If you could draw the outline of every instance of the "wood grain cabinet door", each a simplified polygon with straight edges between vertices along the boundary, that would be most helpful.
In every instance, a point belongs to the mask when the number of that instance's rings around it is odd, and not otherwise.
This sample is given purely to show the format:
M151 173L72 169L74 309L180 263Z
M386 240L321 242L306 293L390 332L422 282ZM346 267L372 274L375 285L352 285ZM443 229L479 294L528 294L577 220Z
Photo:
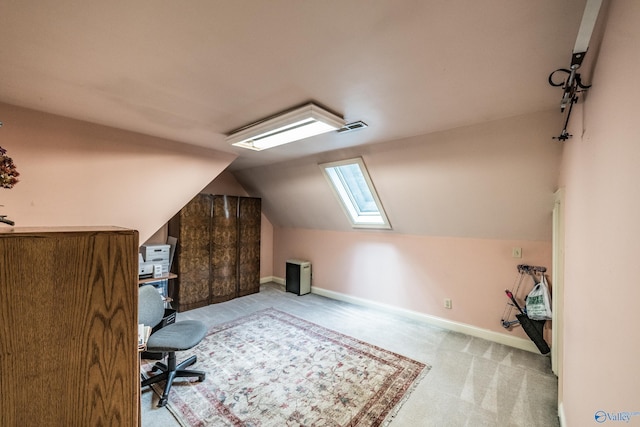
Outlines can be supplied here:
M178 276L176 283L177 289L173 294L178 310L182 311L204 306L209 303L210 285L210 246L212 199L211 195L199 194L185 206L170 224L170 234L177 238L176 260L178 260L175 271Z
M223 302L237 297L238 241L238 197L232 196L213 196L212 241L212 247L210 263L212 267L212 277L210 303Z
M261 222L261 199L257 198L243 198L239 199L239 216L238 263L238 296L243 296L254 293L259 292L260 280L260 244Z
M0 426L15 427L117 426L128 427L138 425L140 380L137 347L137 311L138 307L137 266L138 236L137 231L106 227L16 228L9 231L0 231Z
M259 292L260 266L261 199L235 196L199 194L180 211L169 223L169 235L177 238L177 247L172 270L178 275L171 293L178 311L183 311L201 307L208 304L223 302L237 297Z

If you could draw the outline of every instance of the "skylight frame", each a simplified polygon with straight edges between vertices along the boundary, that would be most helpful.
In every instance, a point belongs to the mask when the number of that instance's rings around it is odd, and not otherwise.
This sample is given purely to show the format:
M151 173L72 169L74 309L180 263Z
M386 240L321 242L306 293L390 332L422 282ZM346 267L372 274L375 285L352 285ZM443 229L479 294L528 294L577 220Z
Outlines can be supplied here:
M390 229L392 228L377 192L362 158L359 157L340 161L318 164L328 182L351 224L353 228L378 229ZM354 164L358 167L370 196L375 207L375 212L368 212L360 208L356 200L357 198L351 191L343 173L338 172L342 166L353 166Z

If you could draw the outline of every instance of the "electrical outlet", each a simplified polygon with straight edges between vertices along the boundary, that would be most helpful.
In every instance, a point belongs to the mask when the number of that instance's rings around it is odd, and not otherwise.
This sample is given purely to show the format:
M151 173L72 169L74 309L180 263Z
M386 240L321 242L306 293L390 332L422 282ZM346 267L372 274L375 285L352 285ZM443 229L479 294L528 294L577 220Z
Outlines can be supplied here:
M513 247L515 248L512 248L512 257L515 258L522 258L522 248L517 247Z
M452 309L452 300L449 298L445 298L444 301L444 307L447 309Z

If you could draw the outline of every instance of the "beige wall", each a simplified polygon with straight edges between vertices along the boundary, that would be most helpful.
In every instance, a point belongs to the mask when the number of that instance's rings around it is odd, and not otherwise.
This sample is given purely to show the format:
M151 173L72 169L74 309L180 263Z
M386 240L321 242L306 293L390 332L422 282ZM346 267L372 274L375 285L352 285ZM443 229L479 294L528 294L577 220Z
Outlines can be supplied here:
M594 425L594 413L601 410L613 413L621 411L640 411L640 340L638 336L640 289L638 270L640 251L640 201L638 194L640 178L640 130L638 123L640 87L636 84L640 62L638 47L640 43L640 1L610 1L608 21L590 90L583 107L572 116L572 132L575 136L565 144L562 186L566 188L565 219L566 227L564 313L564 368L562 401L568 427ZM630 425L640 425L640 415L631 419Z
M0 189L0 213L5 214L19 226L111 225L137 229L140 234L140 243L148 239L176 212L234 160L235 155L201 148L25 109L0 103L0 120L5 124L0 130L0 144L14 160L20 174L20 182L12 189Z

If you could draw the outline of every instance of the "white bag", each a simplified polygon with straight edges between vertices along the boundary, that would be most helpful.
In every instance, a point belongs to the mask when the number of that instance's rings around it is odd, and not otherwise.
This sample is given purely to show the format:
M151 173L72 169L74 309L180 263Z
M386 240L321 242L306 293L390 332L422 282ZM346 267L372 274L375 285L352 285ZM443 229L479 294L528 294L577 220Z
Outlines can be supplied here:
M525 302L527 316L531 319L536 320L547 320L552 318L550 298L549 292L544 274L542 274L541 281L535 285L531 292L527 296Z

